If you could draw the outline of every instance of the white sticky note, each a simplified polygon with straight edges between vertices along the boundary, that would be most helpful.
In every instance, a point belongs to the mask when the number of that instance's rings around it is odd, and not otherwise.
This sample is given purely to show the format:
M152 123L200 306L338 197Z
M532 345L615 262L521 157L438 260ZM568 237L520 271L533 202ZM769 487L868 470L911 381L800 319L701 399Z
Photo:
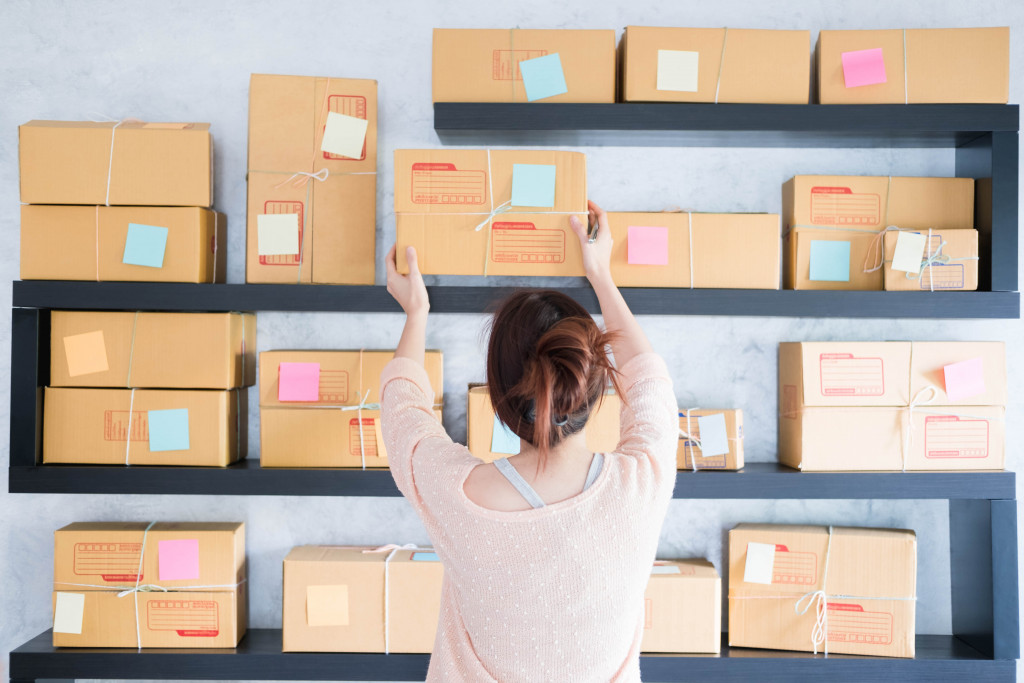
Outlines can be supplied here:
M368 124L368 120L333 112L328 112L321 148L324 151L330 154L356 159L360 159L363 155L363 151Z
M299 218L297 213L289 213L287 214L261 214L257 216L257 237L258 255L297 255L299 251Z
M714 415L702 416L697 418L701 447L701 457L707 457L728 454L729 447L725 416L722 412Z
M658 50L657 81L657 89L667 91L698 92L698 74L699 52L692 51Z
M772 584L775 544L769 544L749 542L747 546L746 560L744 574L744 582L768 585Z
M654 565L651 572L652 575L663 574L681 574L679 567L676 565Z
M54 610L53 632L80 635L82 631L85 601L85 594L75 593L57 592Z
M907 272L920 272L927 239L925 233L899 232L892 261L892 269Z

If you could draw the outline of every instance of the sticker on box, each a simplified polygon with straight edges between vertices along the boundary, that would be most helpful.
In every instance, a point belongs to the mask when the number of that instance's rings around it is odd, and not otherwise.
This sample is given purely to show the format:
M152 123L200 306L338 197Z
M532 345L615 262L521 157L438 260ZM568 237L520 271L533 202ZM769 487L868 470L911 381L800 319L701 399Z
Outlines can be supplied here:
M263 215L297 214L298 232L297 238L300 246L303 238L304 212L304 203L299 201L289 201L269 200L264 203ZM278 254L274 255L264 254L259 254L259 264L274 266L294 266L300 263L300 257L298 253L284 255Z
M216 637L219 633L219 612L217 602L208 600L173 599L149 600L146 608L147 628L151 631L172 631L182 637Z
M875 645L889 645L892 640L893 615L890 613L866 610L858 604L827 602L827 627L828 625L827 641L834 643L842 642Z
M367 120L366 98L362 96L344 95L330 95L328 99L328 111L359 119ZM343 156L326 151L322 151L324 159L344 161L361 161L366 159L365 132L361 151L358 156ZM326 123L323 130L326 132Z
M368 457L380 457L378 451L374 418L367 417L362 419L362 430L360 430L360 421L358 417L352 417L349 422L349 434L350 452L352 456L360 457L364 454Z
M989 454L989 434L990 426L988 420L966 418L951 415L947 416L925 416L925 457L934 459L949 458L987 458Z
M528 50L511 50L495 49L492 54L492 80L522 80L522 75L519 66L520 62L542 57L549 53L545 50L532 49Z
M876 194L853 193L849 187L815 186L810 189L810 208L811 224L828 226L839 226L878 225L881 220L880 212L881 202L880 196Z
M144 577L138 573L140 569L140 555L142 548L141 543L105 542L94 542L90 543L76 543L73 549L73 573L77 576L100 576L105 582L130 582L141 581Z
M457 204L480 205L485 203L487 195L486 174L483 170L458 170L452 163L414 163L412 167L412 179L411 186L412 202L416 204Z
M565 232L557 230L539 229L531 222L515 222L504 221L492 223L491 260L496 263L541 264L559 264L565 262Z
M884 365L881 357L870 357L858 358L851 354L837 353L822 353L819 357L821 396L881 396L885 394Z

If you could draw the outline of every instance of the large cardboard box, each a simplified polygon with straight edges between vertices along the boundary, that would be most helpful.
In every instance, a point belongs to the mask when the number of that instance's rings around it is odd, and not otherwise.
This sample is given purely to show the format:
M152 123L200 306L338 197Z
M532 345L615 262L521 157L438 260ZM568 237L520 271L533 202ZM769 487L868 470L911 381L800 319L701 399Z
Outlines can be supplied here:
M824 30L820 32L815 58L817 63L819 101L823 104L1007 103L1009 97L1009 27L984 28L879 30ZM871 84L847 87L843 64L843 53L881 49L884 75Z
M645 594L645 615L641 651L647 653L719 653L721 642L721 579L711 562L703 559L661 560L655 562Z
M608 220L614 242L611 259L611 271L616 284L621 287L649 287L779 289L781 261L778 214L741 213L638 212L608 212ZM640 239L647 237L651 227L664 229L665 261L663 265L648 263L649 257L634 254L634 263L630 263L630 234Z
M810 32L805 30L761 30L726 28L679 28L627 26L619 46L620 89L622 101L643 101L808 104L810 95ZM673 68L673 58L686 60ZM663 51L680 52L684 55L664 55Z
M371 80L252 74L250 85L246 282L264 283L373 284L375 276L376 183L377 157L377 81ZM321 150L330 113L366 120L365 143L360 157L347 157ZM261 253L259 242L260 215L292 214L299 229L297 253Z
M43 463L217 466L226 466L245 457L247 450L247 390L213 391L209 390L100 389L58 388L46 387L44 391ZM179 411L170 416L166 412L157 417L161 422L158 430L151 429L152 411Z
M972 229L974 221L974 180L967 178L889 177L885 176L795 176L783 185L784 265L784 285L787 289L878 290L883 289L881 230L889 226L911 229ZM845 242L849 244L849 272L846 281L838 273L833 280L811 280L811 256L814 241ZM877 270L866 272L874 266L879 266Z
M798 526L743 523L729 531L729 645L733 646L912 658L915 652L916 575L917 555L916 535L909 530L813 526ZM816 644L813 636L819 609L822 614L822 641ZM819 603L812 592L823 591L826 598Z
M492 451L496 417L490 399L488 386L484 385L470 385L467 394L467 446L472 454L485 462L490 462L512 454L503 452ZM615 393L609 392L603 396L601 403L593 413L584 429L586 446L590 451L607 453L612 452L617 448L620 434L621 399Z
M950 291L954 290L977 291L979 264L978 231L973 229L949 229L941 230L919 231L927 236L921 267L917 272L898 271L891 268L899 233L895 231L888 231L884 237L885 258L884 273L884 288L888 291Z
M557 151L444 149L394 151L397 258L399 272L408 272L404 249L410 245L416 248L419 268L424 274L584 276L580 244L568 221L571 213L587 221L586 161L583 153ZM554 166L555 187L548 207L511 206L514 165Z
M428 549L399 549L391 552L394 546L379 549L332 546L301 546L292 549L283 562L283 652L385 652L385 646L390 653L431 653L439 617L443 568L436 554Z
M19 126L20 202L30 204L181 206L209 207L213 204L212 140L207 123L148 123L135 120L115 122L34 121Z
M519 66L519 62L558 54L567 92L536 100L540 102L572 102L611 103L615 101L615 30L453 29L435 28L433 32L433 102L527 102L528 98Z
M696 470L706 469L737 470L744 467L743 430L743 412L739 409L705 409L696 408L679 410L679 429L689 434L690 439L680 434L677 450L677 469ZM701 438L700 419L714 416L719 414L723 415L728 442L728 452L719 454L705 456L699 442Z
M380 430L379 392L381 372L394 355L394 351L268 351L260 353L261 467L388 467L387 454ZM318 363L318 401L281 400L280 368L282 363ZM426 351L425 366L435 397L434 414L440 422L443 397L443 356L441 351ZM369 407L358 410L362 398Z
M73 523L55 532L54 571L54 616L53 645L60 647L136 647L217 648L234 647L246 631L247 617L244 523L101 523ZM148 588L140 592L123 592L138 585Z
M252 313L190 313L53 311L51 315L50 366L50 382L51 386L228 389L253 385L255 381L256 321Z
M188 282L199 283L225 282L227 268L226 215L209 210L192 207L135 207L23 205L21 209L20 279L115 281ZM167 228L166 246L161 267L126 264L123 259L130 224Z

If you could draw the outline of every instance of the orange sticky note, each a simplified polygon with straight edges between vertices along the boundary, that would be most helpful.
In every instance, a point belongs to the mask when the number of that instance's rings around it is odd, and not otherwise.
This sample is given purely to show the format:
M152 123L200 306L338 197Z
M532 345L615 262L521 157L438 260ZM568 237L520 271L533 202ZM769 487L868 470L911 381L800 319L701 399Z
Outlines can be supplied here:
M308 626L348 626L350 622L349 615L349 598L347 585L309 585L307 589L306 603L307 621Z
M67 336L63 338L68 368L69 376L73 377L105 371L109 370L103 333L101 329L93 332Z

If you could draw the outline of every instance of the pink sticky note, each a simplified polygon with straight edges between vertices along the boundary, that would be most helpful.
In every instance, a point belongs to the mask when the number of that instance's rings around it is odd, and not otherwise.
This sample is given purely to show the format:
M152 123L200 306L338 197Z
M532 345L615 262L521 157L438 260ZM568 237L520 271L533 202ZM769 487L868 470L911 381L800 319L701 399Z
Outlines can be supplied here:
M194 580L200 578L199 559L199 547L197 539L182 539L180 540L164 540L158 542L158 573L160 581L181 580Z
M882 48L843 52L841 57L846 88L850 88L874 84L886 83L887 81Z
M668 265L668 227L629 226L627 232L627 263L633 265Z
M955 401L983 394L986 390L984 379L983 359L978 357L948 365L943 368L946 394L950 401Z
M299 401L306 402L319 400L319 385L320 363L281 362L279 366L279 388L278 401Z

